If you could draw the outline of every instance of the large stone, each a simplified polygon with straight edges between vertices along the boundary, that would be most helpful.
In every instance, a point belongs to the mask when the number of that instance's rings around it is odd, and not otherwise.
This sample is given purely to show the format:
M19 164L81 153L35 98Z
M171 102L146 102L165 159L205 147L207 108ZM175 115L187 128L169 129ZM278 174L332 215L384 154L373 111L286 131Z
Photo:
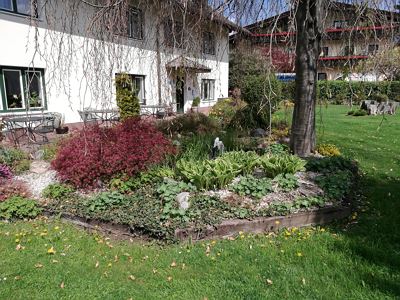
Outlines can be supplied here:
M190 199L190 193L188 192L182 192L176 196L176 201L178 202L180 209L187 210L190 206L189 197Z
M254 137L263 137L267 136L267 134L265 130L261 128L258 128L251 131L251 136Z
M46 162L47 161L37 160L33 160L30 167L30 172L38 174L42 174L47 172L50 168L50 163Z

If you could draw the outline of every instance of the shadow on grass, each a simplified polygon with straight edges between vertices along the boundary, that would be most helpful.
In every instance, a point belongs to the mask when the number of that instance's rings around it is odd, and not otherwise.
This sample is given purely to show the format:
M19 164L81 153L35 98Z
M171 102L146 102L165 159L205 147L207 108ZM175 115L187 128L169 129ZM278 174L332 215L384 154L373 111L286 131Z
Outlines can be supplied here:
M384 180L379 178L368 177L363 179L362 188L366 197L365 202L368 207L366 211L360 210L360 215L355 224L351 224L342 234L347 236L346 243L340 242L336 243L337 250L351 256L354 260L366 263L368 267L359 267L355 269L359 273L363 285L368 285L372 288L380 291L391 296L400 297L400 180L392 178Z

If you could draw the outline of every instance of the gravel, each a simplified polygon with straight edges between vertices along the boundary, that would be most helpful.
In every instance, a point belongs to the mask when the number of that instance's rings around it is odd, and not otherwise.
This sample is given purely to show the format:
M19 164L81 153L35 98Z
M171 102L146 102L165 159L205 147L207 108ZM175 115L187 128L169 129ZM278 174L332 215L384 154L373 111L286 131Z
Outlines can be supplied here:
M14 177L15 180L19 180L25 182L33 197L37 199L40 199L42 191L49 185L53 183L57 182L57 172L51 169L42 162L40 166L42 169L38 172L32 172L32 166L31 170L19 176Z

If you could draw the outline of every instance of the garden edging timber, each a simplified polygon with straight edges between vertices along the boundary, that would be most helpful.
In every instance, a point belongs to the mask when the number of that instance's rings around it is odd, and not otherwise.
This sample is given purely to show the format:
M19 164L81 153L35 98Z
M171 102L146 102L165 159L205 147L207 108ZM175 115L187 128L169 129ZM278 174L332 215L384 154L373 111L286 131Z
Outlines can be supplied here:
M180 241L191 240L199 240L215 238L222 238L232 236L238 234L239 232L256 233L274 232L283 228L296 227L302 227L314 225L322 225L327 224L335 220L339 220L349 216L351 213L351 208L347 206L336 206L332 207L327 207L312 211L296 213L284 216L264 217L259 217L251 220L239 219L224 220L222 223L215 226L209 226L204 230L200 231L194 228L175 229L175 238ZM139 236L134 233L129 225L116 224L109 222L105 222L93 219L89 219L62 213L57 215L63 220L78 226L91 230L100 231L104 233L116 235L120 237L129 237L136 238ZM49 216L55 216L50 212L45 213Z

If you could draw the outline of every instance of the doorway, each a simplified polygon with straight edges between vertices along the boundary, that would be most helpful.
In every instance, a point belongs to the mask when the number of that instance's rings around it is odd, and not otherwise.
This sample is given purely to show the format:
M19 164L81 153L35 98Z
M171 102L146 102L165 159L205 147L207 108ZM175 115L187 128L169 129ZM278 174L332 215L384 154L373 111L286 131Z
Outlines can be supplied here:
M177 76L176 87L176 102L177 108L176 106L177 112L178 113L183 113L184 111L185 95L184 97L185 88L185 84L184 77L182 76Z

